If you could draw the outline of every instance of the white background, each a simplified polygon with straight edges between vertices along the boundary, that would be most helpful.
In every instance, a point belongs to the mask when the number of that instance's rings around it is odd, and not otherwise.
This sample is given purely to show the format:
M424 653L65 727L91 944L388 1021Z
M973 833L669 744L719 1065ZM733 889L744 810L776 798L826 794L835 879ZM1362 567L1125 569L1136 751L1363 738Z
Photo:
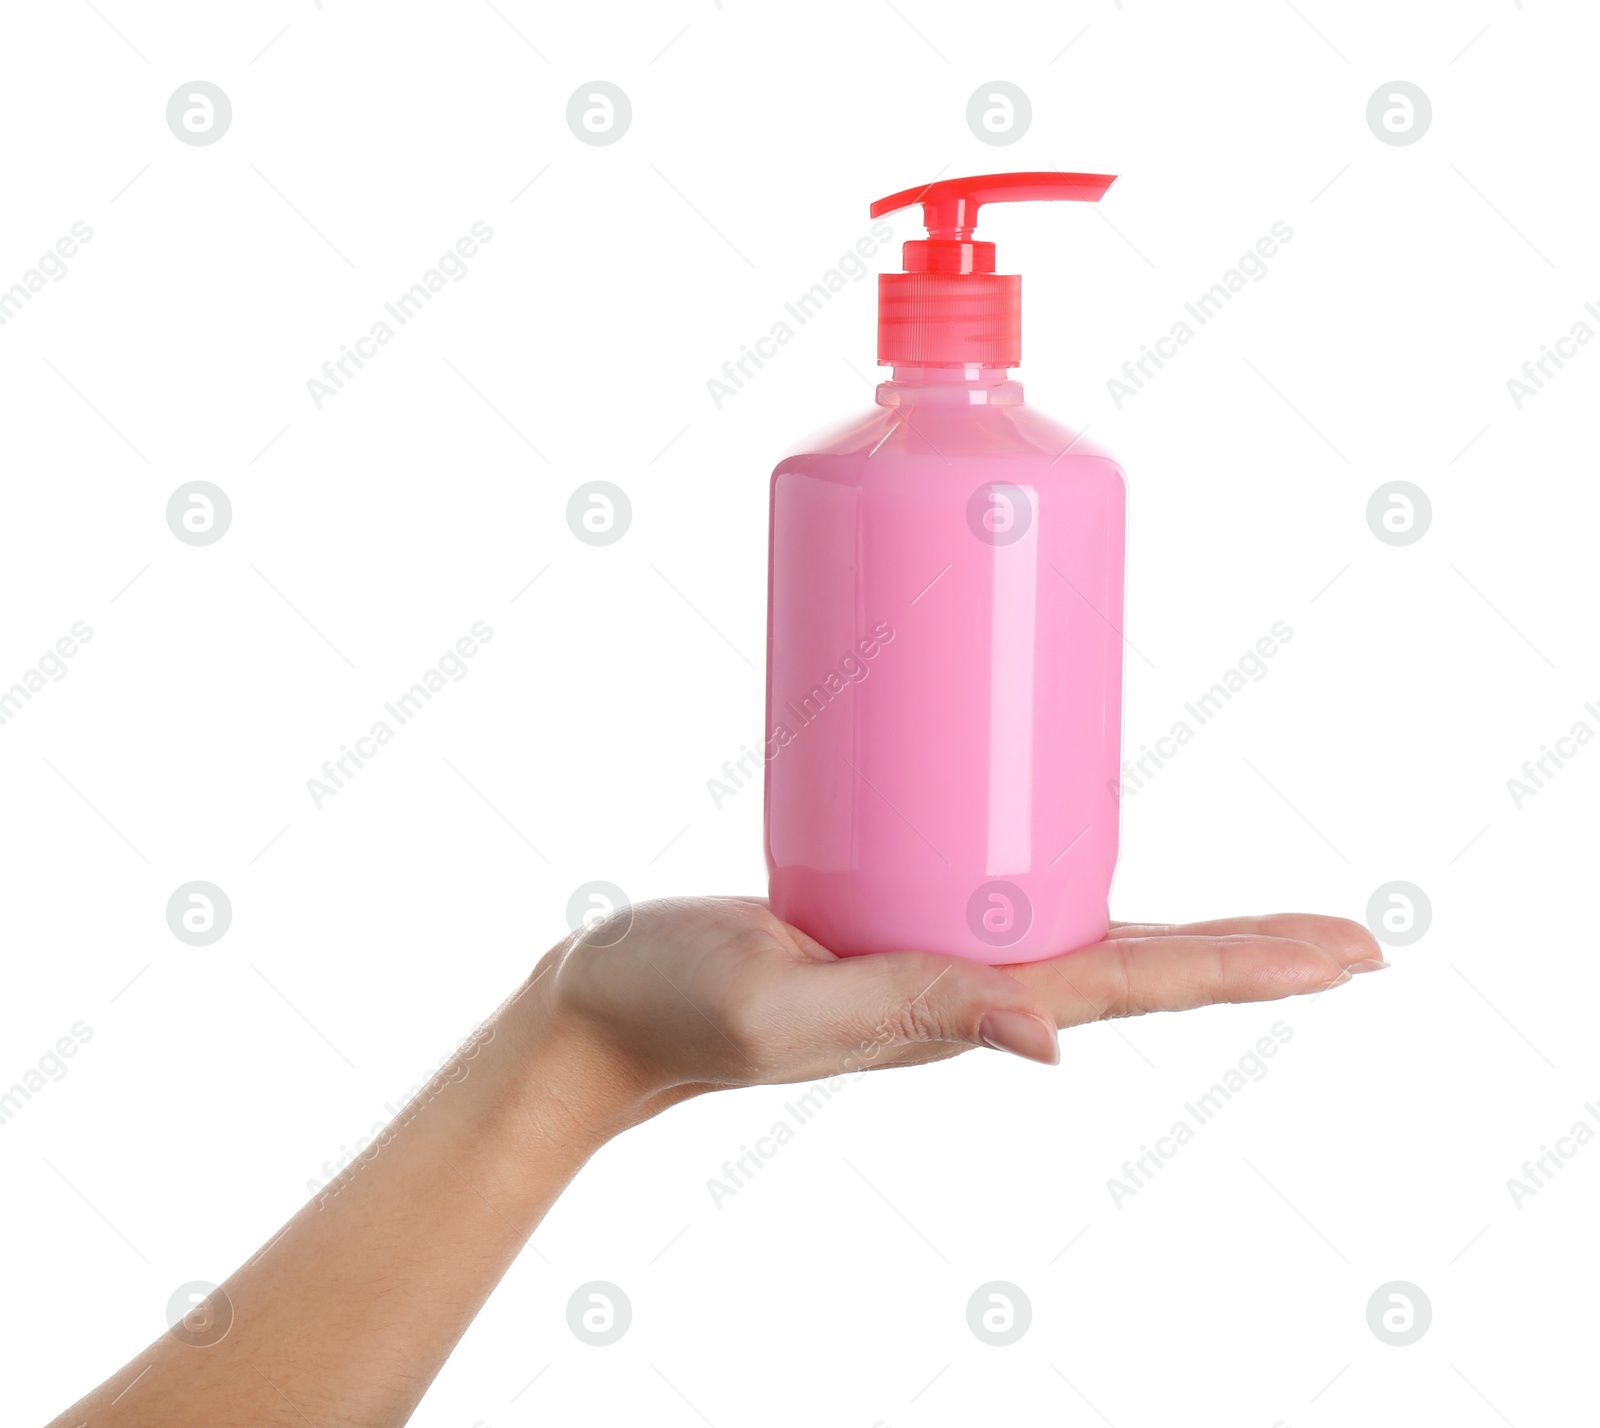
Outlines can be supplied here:
M3 287L82 220L95 236L0 333L5 519L0 524L0 686L16 680L80 619L94 637L0 733L5 909L0 1085L19 1077L80 1020L94 1035L1 1132L8 1419L44 1420L159 1334L174 1287L226 1276L561 935L572 890L603 877L633 896L762 889L758 788L714 806L705 782L761 732L767 473L797 438L871 401L873 278L854 282L719 411L705 383L867 233L870 199L938 175L1056 166L1124 174L1104 204L990 210L1001 270L1023 272L1029 398L1116 451L1130 477L1126 744L1151 742L1278 620L1294 639L1126 808L1114 916L1174 920L1293 908L1362 917L1373 890L1401 878L1432 900L1432 926L1385 971L1311 1003L1231 1008L1069 1032L1057 1071L990 1054L852 1084L720 1209L706 1181L783 1116L788 1088L712 1097L676 1110L602 1151L552 1213L429 1394L417 1423L898 1424L1541 1424L1592 1415L1595 1144L1517 1208L1506 1182L1600 1097L1592 914L1594 744L1517 809L1505 782L1600 700L1593 632L1593 346L1518 409L1505 383L1600 301L1593 177L1595 13L1576 3L938 3L532 5L66 3L5 11ZM480 619L495 635L450 687L319 811L305 783ZM1280 220L1295 233L1267 271L1120 410L1106 382ZM305 384L480 219L495 235L449 287L319 411ZM1120 1209L1106 1184L1279 1019L1294 1037L1249 1088ZM569 493L596 478L629 492L634 523L614 546L581 545L563 518ZM974 1287L1003 1278L1030 1296L1033 1328L1009 1349L979 1343L964 1317ZM165 126L167 97L197 77L228 92L233 125L214 146L185 146ZM564 122L568 96L597 77L628 92L633 126L612 146L579 144ZM1432 128L1411 146L1381 144L1364 119L1369 95L1398 77L1431 96ZM1029 93L1033 127L1010 146L980 144L964 120L969 95L998 78ZM1365 1322L1371 1292L1397 1278L1426 1291L1434 1322L1413 1347L1381 1344ZM1392 548L1367 528L1368 496L1395 478L1422 486L1434 512L1423 540ZM567 1296L597 1278L627 1291L634 1327L603 1350L568 1332ZM233 926L208 949L170 934L166 899L193 878L227 890ZM168 496L198 478L229 493L232 527L204 549L169 533Z

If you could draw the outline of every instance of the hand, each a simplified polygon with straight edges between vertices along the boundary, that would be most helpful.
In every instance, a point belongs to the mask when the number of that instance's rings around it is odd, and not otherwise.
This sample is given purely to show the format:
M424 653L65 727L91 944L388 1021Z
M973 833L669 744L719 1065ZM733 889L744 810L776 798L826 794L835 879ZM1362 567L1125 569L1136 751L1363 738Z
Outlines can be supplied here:
M1387 966L1371 933L1352 921L1312 915L1275 915L1185 925L1113 924L1105 941L1052 960L1002 968L912 950L842 959L773 915L761 899L720 897L653 901L623 911L552 949L534 976L546 989L552 1015L598 1044L655 1110L692 1094L720 1087L805 1081L842 1072L938 1061L983 1044L1052 1065L1060 1059L1055 1030L1099 1020L1227 1002L1269 1001L1337 986L1354 974Z
M1365 929L1335 918L1282 916L1175 927L1116 925L1102 943L1050 961L1005 969L913 951L840 959L751 899L709 898L647 902L563 942L377 1139L218 1290L232 1315L228 1334L201 1354L168 1333L58 1419L55 1427L289 1422L402 1424L527 1237L587 1158L611 1136L685 1097L720 1087L817 1079L842 1072L940 1060L983 1043L1043 1062L1058 1060L1055 1029L1108 1017L1316 992L1385 963Z

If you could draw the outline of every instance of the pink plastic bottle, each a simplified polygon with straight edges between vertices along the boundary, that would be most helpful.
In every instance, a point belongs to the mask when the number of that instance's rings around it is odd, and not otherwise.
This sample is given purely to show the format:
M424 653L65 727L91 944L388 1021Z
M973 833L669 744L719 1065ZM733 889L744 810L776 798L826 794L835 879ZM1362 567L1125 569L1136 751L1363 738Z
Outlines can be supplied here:
M872 217L922 203L929 238L904 244L904 273L879 275L878 363L892 367L871 411L780 462L772 476L768 653L766 843L772 911L841 956L913 948L999 964L1035 961L1093 943L1105 935L1118 836L1125 483L1111 457L1027 406L1008 370L1020 362L1020 277L995 274L994 245L971 236L981 203L1027 199L1100 200L1112 176L1027 172L942 181L877 201Z

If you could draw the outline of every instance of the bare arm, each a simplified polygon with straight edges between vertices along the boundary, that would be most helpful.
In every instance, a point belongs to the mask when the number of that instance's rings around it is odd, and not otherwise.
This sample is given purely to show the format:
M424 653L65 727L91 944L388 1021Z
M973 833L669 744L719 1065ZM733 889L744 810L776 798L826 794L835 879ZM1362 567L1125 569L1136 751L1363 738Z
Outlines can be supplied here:
M210 1428L219 1423L399 1426L406 1421L472 1319L565 1185L604 1141L681 1099L720 1087L805 1080L842 1072L938 1060L984 1044L1047 1063L1056 1059L1055 1029L1102 1018L1318 991L1385 963L1365 929L1337 919L1289 916L1178 927L1116 926L1105 943L1052 962L1005 970L911 952L842 961L773 917L758 900L725 898L654 902L620 915L628 922L562 943L373 1144L189 1317L53 1422L52 1428Z
M366 1150L224 1283L218 1294L55 1421L62 1428L162 1424L169 1428L231 1423L404 1424L479 1308L556 1198L595 1149L642 1114L640 1101L608 1059L578 1037L560 1035L537 983L504 1006Z

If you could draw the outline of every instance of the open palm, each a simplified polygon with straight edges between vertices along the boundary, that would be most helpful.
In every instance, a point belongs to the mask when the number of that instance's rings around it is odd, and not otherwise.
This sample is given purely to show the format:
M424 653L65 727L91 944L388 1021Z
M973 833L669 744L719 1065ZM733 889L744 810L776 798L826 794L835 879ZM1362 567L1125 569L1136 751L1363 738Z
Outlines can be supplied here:
M932 1062L983 1044L1046 1063L1058 1061L1057 1029L1109 1018L1232 1002L1266 1001L1323 990L1386 964L1370 932L1348 920L1304 914L1247 917L1184 925L1118 923L1102 942L1058 958L1019 966L997 967L914 950L842 959L773 915L761 899L713 897L656 900L623 910L552 949L534 976L552 978L556 1007L600 1038L646 1086L674 1097L717 1087L802 1081L847 1071Z

